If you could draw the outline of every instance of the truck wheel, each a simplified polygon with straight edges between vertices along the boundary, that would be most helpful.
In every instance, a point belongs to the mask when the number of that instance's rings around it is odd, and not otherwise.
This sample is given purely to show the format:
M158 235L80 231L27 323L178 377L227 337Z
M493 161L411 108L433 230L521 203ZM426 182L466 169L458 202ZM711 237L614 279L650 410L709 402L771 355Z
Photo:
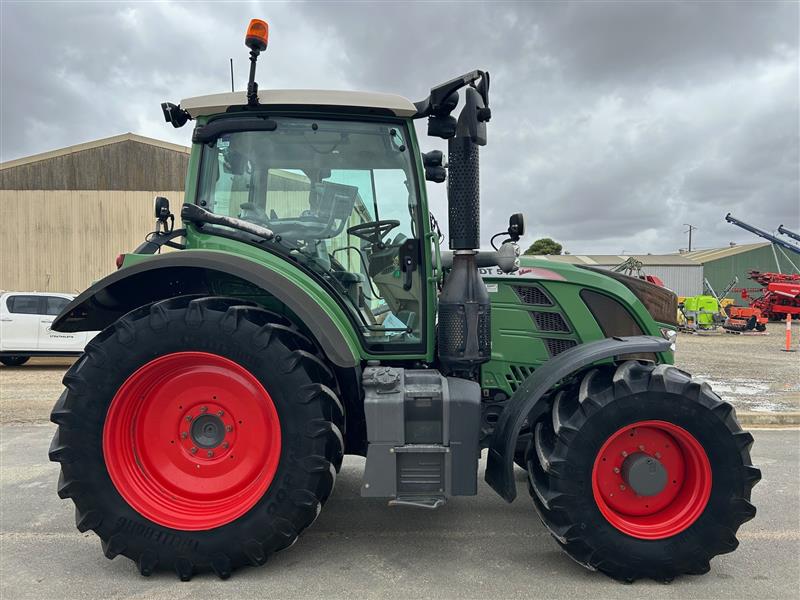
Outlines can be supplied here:
M741 524L755 517L755 507L750 503L751 489L761 478L760 471L752 466L749 451L754 438L738 426L733 407L714 394L708 385L669 365L652 366L630 361L614 369L599 368L589 371L581 380L554 395L550 413L535 425L534 438L527 451L529 490L542 521L569 556L590 569L599 570L618 580L630 581L647 577L666 582L681 574L707 573L711 557L733 551L738 544L735 534Z
M76 503L76 524L81 533L91 529L99 536L108 559L121 554L136 562L143 576L164 568L174 570L183 581L209 568L223 579L241 565L262 565L273 552L292 545L301 531L314 521L332 490L343 453L342 425L344 417L333 374L317 353L315 345L282 317L237 299L179 297L134 310L98 335L64 377L65 390L53 409L51 420L59 425L50 448L50 459L62 463L57 494Z
M1 363L7 366L21 366L29 361L30 357L26 356L4 356L0 358L0 363Z

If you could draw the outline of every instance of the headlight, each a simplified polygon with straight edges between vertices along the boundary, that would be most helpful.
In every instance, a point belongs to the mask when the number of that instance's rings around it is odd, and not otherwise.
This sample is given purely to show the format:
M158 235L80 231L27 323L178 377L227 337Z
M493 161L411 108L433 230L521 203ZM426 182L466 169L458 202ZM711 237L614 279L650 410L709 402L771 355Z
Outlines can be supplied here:
M671 342L670 349L672 352L676 352L677 331L672 329L662 327L660 330L662 337Z

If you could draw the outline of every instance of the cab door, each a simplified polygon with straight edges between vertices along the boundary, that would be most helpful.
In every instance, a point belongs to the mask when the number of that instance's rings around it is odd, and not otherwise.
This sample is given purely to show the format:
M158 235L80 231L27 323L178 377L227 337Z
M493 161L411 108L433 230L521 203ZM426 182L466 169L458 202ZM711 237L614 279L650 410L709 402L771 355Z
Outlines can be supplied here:
M0 313L0 345L3 351L34 351L38 349L38 333L40 325L40 295L10 294L4 298L2 309Z
M41 301L38 328L38 350L46 352L81 352L85 346L86 336L84 332L67 333L52 331L51 326L55 318L67 305L70 301L70 297L62 296L41 296Z

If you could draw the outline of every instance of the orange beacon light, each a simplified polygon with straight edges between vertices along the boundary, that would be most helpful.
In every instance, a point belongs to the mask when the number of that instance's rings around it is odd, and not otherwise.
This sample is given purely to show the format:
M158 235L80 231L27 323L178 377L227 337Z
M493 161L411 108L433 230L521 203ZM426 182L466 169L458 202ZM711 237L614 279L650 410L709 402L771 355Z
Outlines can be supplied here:
M269 28L267 22L259 19L252 19L248 25L245 41L246 46L253 50L262 51L267 48L268 42Z

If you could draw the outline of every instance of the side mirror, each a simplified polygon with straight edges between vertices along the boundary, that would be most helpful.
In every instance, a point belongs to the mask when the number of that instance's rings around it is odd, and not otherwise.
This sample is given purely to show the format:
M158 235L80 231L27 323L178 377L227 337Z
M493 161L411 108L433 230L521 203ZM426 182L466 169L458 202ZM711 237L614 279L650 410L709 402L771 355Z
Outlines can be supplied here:
M525 234L524 215L521 213L514 213L509 219L509 223L508 234L512 241L517 242Z
M427 181L431 181L437 183L441 183L445 181L446 177L446 162L443 151L434 150L427 153L422 153L423 164L425 172L425 177Z
M162 232L166 233L171 232L174 226L175 217L171 212L169 206L169 201L166 197L156 196L154 200L154 211L157 222L156 227L158 232Z
M170 215L169 201L166 197L156 196L154 200L154 210L156 219L162 220L166 218Z

